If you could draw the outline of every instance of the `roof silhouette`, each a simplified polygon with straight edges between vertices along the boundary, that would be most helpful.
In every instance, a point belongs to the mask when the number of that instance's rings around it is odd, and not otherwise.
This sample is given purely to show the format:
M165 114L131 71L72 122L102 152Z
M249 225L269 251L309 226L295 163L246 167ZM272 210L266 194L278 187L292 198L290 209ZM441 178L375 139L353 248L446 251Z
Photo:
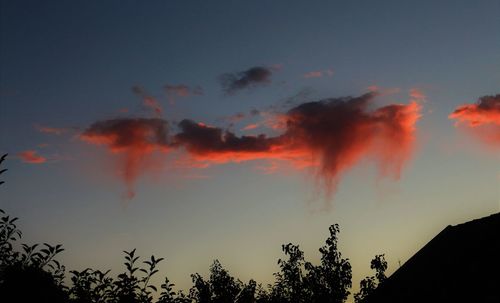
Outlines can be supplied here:
M453 226L448 226L422 248L384 282L376 290L369 298L367 302L372 303L385 302L383 303L400 302L408 303L417 302L467 302L496 303L500 302L500 212L489 216Z

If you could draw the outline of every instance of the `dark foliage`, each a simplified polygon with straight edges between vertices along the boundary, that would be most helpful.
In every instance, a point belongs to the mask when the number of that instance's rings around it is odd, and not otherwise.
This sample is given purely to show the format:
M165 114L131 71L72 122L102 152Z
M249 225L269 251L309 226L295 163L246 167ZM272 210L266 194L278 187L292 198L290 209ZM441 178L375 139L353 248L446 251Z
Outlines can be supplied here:
M374 259L372 260L370 265L371 269L375 270L375 276L367 277L360 282L360 291L354 295L355 303L363 303L368 302L367 299L374 291L378 286L379 284L383 283L386 279L385 272L387 268L387 263L383 254L381 255L376 255Z

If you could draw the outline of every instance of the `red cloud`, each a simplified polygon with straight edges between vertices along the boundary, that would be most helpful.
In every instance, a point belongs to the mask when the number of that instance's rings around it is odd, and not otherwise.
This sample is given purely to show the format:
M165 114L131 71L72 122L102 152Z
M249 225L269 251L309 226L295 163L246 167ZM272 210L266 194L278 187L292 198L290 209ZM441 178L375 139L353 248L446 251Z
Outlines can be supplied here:
M490 146L495 147L500 147L500 94L493 96L482 96L476 104L467 104L457 107L449 116L449 118L457 120L456 126L465 125L477 137Z
M364 158L376 159L382 175L389 175L398 179L403 166L411 156L415 137L415 125L420 116L420 106L415 102L405 105L401 104L385 106L371 111L368 107L376 93L370 93L356 98L329 99L301 104L278 118L285 121L285 130L282 135L275 137L268 137L264 135L238 137L232 133L218 128L201 125L189 120L183 120L180 124L181 132L174 136L174 146L184 146L195 160L217 164L231 162L238 162L259 159L273 159L290 161L297 167L315 167L318 179L324 186L327 196L333 194L342 174Z
M407 105L402 104L385 106L374 110L367 109L375 94L369 93L356 98L331 99L303 104L289 111L286 135L290 141L293 147L311 152L313 159L319 160L318 175L321 179L327 194L333 194L343 172L349 169L364 157L369 157L376 160L383 175L389 174L398 179L402 167L410 157L413 148L415 125L420 116L420 106L414 102Z
M123 154L121 165L122 173L122 177L127 186L129 199L134 196L134 185L137 177L145 171L156 160L150 155L155 151L168 152L167 136L168 132L167 122L161 119L131 118L127 119L123 118L96 122L81 134L80 139L88 143L99 145L106 145L112 154Z
M449 116L450 119L456 119L460 123L465 123L472 127L488 124L500 125L500 94L493 96L485 96L480 98L476 104L468 104L460 106L452 113Z
M18 154L18 155L23 162L33 164L39 164L44 163L48 160L46 158L40 155L39 156L35 150L27 150L19 153Z
M122 176L132 198L135 179L149 168L148 164L158 165L151 155L155 151L164 151L182 148L189 154L188 163L190 167L201 167L232 162L240 162L260 159L273 161L272 171L277 168L277 161L287 161L297 169L309 168L316 172L318 182L324 187L326 195L330 196L334 193L342 175L363 159L372 159L377 163L381 175L398 178L404 165L411 158L415 136L415 125L420 117L420 105L413 101L408 104L394 104L376 108L372 102L377 93L372 92L358 97L334 98L300 104L285 113L264 115L266 120L261 124L272 127L277 131L281 131L281 135L269 137L264 134L253 136L239 136L227 130L186 119L178 124L179 132L169 138L167 122L162 119L129 118L101 121L93 124L79 136L85 142L98 145L105 145L111 153L123 155L121 164L123 172Z
M185 119L178 124L182 131L174 136L174 147L185 147L188 152L198 161L205 161L215 163L239 162L257 159L265 159L270 157L269 153L273 148L279 139L273 138L268 138L264 135L254 136L246 136L238 137L234 134L228 131L224 131L219 128L210 126Z

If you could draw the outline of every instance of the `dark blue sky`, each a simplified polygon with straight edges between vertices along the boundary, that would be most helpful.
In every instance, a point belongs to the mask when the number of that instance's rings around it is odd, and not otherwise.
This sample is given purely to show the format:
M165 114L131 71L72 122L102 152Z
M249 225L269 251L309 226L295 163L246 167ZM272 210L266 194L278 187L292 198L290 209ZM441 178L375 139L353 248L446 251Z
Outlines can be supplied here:
M370 257L384 251L391 262L411 256L417 247L445 225L499 211L499 157L455 128L447 116L460 104L475 102L480 96L500 94L500 1L105 1L0 1L0 152L10 152L8 184L2 191L0 207L21 218L27 240L65 243L68 266L119 266L118 253L134 244L145 254L154 253L166 256L171 276L183 287L189 284L189 273L206 269L211 259L218 257L244 278L254 277L263 282L270 281L281 243L293 241L301 244L312 257L325 237L329 223L338 222L343 226L345 249L355 264L355 277L363 277ZM124 116L133 117L146 115L140 98L131 91L138 84L163 106L165 118L173 122L186 118L221 127L228 127L222 117L283 104L287 99L302 92L301 102L324 98L361 95L374 85L387 92L380 103L407 103L409 90L416 89L426 95L415 154L399 182L379 185L370 162L362 162L344 177L335 198L333 211L325 213L310 212L307 201L314 200L314 185L300 172L266 175L254 163L229 164L189 173L183 177L163 171L139 178L136 198L126 207L122 207L120 182L101 172L111 166L104 150L80 142L76 136L94 121ZM218 80L221 74L243 71L255 66L274 67L271 83L226 96ZM200 86L204 94L179 97L173 105L165 95L164 85ZM17 160L15 154L33 149L50 161L34 166ZM36 131L37 125L72 129L63 136L52 136ZM323 77L305 78L305 73L321 71ZM246 246L245 237L259 244ZM239 135L244 124L232 128ZM251 267L255 263L262 264L262 268Z

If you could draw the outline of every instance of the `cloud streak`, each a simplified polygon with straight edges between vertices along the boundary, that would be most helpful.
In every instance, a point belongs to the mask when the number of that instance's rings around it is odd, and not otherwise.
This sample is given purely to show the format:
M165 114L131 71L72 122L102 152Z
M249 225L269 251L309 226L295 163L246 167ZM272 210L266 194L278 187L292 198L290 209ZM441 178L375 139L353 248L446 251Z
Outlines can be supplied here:
M244 71L236 73L228 73L221 75L219 79L223 89L226 94L233 94L241 90L259 86L263 86L271 83L272 70L273 69L261 66L256 66Z
M47 162L47 159L44 157L40 155L34 150L26 150L17 154L20 159L25 163L34 164L39 164Z
M163 111L161 104L154 97L147 93L143 87L139 86L133 86L132 88L132 92L138 96L143 99L143 105L154 112L156 117L160 117L162 115Z
M51 127L47 126L35 125L35 129L40 132L42 133L49 134L57 135L61 135L69 131L71 129L65 128L61 128Z
M166 84L164 87L167 97L170 102L174 102L177 98L186 98L192 96L200 96L204 94L202 87L199 86L191 87L187 85L183 84L179 84L175 85L171 84Z
M312 78L320 78L327 75L327 76L332 77L334 73L332 69L329 69L325 70L311 71L304 74L303 77L307 79Z

